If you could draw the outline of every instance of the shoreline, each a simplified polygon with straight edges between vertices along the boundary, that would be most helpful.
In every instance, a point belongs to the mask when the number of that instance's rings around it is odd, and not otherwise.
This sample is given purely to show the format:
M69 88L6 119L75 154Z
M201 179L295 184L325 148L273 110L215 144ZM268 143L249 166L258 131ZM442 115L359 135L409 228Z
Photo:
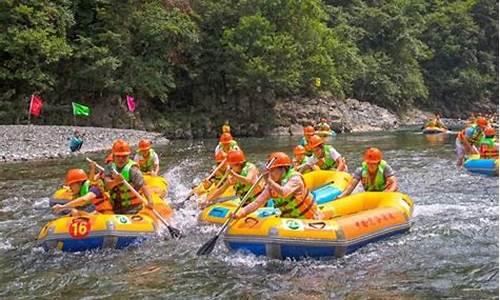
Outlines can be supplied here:
M132 148L135 148L139 140L144 138L152 141L153 145L163 145L169 143L170 140L164 137L162 133L130 129L125 129L102 127L96 127L45 125L0 125L0 164L7 163L33 161L41 161L45 160L66 158L83 154L104 151L110 149L113 141L119 138L123 139L129 142ZM69 141L76 129L83 137L84 142L81 149L76 152L71 152L69 148ZM391 130L412 130L419 129L419 125L414 122L406 122L395 125ZM298 129L294 131L284 131L271 133L267 136L302 136L302 131ZM389 130L386 128L369 127L362 130L353 130L352 133L360 133ZM461 126L462 120L447 119L445 123L451 125L457 121ZM455 126L449 126L450 129Z
M64 158L82 154L103 151L110 149L114 140L121 138L129 142L132 148L135 148L139 140L144 138L152 141L153 145L161 145L170 142L160 133L129 129L123 129L100 127L67 126L45 125L0 125L0 163L8 163L24 161L35 161ZM80 150L76 152L71 152L69 145L69 140L74 134L76 129L83 137L84 142Z

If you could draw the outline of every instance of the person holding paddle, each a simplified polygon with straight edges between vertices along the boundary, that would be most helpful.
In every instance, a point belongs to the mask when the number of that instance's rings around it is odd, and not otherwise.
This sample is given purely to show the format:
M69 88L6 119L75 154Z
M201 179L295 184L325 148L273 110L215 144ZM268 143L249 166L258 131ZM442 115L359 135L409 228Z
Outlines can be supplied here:
M207 197L207 199L203 205L210 205L212 201L220 196L228 188L233 185L237 196L242 197L248 192L250 188L256 181L260 173L258 169L254 164L247 161L242 150L231 150L227 156L227 161L230 167L229 175L224 183L213 193ZM262 186L258 185L252 192L248 199L249 202L253 201L258 194L262 191Z
M130 159L131 149L128 143L123 140L119 139L114 142L112 149L113 161L109 166L117 172L112 172L108 168L104 179L106 187L110 194L110 197L113 203L113 209L116 214L136 214L143 208L142 201L130 189L127 184L124 184L124 181L128 182L135 190L142 191L148 200L148 208L154 207L151 194L144 182L144 179L142 173L136 163L136 162Z
M273 160L273 164L268 164L268 171L265 177L266 185L264 189L260 194L255 201L235 212L232 217L235 219L241 218L253 212L272 198L275 204L275 208L278 208L281 212L281 217L288 218L311 219L322 219L323 216L316 203L312 195L307 188L301 173L298 172L294 169L292 161L288 155L282 152L275 152L270 155L268 162Z

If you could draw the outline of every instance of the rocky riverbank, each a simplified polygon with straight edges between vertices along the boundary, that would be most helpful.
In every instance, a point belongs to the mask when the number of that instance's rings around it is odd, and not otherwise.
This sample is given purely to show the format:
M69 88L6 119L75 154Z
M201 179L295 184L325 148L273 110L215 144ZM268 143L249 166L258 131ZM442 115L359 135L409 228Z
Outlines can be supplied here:
M429 114L415 108L408 111L403 115L399 116L392 112L376 105L354 99L338 100L326 97L319 97L312 99L288 99L277 103L274 109L276 113L278 126L273 129L268 133L271 135L298 135L302 134L303 125L318 122L321 117L328 118L333 129L338 132L356 132L377 131L397 128L403 125L422 125Z
M159 133L135 130L94 127L52 126L26 125L0 125L0 162L20 161L44 159L60 158L81 153L99 151L110 149L113 141L119 138L126 140L133 146L137 145L138 141L143 138L149 139L155 144L163 144L169 141ZM76 154L71 152L69 148L69 141L74 133L76 129L83 138L84 143L81 148Z

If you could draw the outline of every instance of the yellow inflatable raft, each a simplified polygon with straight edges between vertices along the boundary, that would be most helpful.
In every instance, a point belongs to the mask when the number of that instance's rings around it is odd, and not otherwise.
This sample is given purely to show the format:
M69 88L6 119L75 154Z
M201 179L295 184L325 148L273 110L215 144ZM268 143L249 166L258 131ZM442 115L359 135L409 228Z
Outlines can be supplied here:
M167 181L164 177L158 176L143 175L145 184L149 187L151 191L155 193L161 198L167 197L168 190L168 186L169 186ZM71 200L72 200L72 194L70 189L68 186L64 186L57 190L49 200L49 204L51 207L57 204L64 204ZM88 210L92 211L93 207L90 205L91 208Z
M345 172L317 170L304 175L305 184L312 193L319 206L321 206L334 200L346 189L348 184L351 179L351 175ZM200 223L212 223L223 224L240 203L238 198L234 194L224 195L220 198L216 200L216 204L207 207L202 210L198 218ZM277 210L274 209L271 201L269 201L268 207L259 209L251 215L253 216L258 217L263 217L276 214Z
M339 257L352 252L365 244L405 232L410 229L410 219L413 209L413 202L407 195L396 192L363 192L328 203L322 207L322 211L332 219L328 220L308 220L281 218L275 215L261 218L250 216L239 220L232 224L225 233L224 240L227 247L232 250L242 250L258 255L265 255L272 258L282 259L287 258L320 257Z
M328 131L316 131L315 134L321 137L325 137L336 136L336 132L332 130Z
M430 126L426 127L422 130L423 135L424 134L434 134L447 133L448 131L448 129L440 127Z
M69 252L83 251L104 248L114 248L118 249L139 243L145 239L155 235L162 225L152 211L146 207L137 214L133 215L97 214L92 214L87 217L73 217L65 216L49 222L41 229L38 238L38 244L46 249L57 249ZM166 220L172 216L173 212L169 204L162 199L157 195L153 194L154 209Z

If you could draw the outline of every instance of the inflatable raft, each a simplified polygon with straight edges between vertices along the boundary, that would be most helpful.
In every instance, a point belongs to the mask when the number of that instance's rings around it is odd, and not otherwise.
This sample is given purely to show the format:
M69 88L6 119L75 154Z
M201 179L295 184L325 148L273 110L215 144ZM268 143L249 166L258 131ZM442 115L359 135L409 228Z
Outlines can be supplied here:
M316 131L315 134L321 137L327 137L334 136L332 137L336 136L336 132L332 130L328 131Z
M155 235L163 225L151 210L145 208L137 214L133 215L97 214L93 214L86 217L75 217L65 216L49 222L41 229L38 238L38 244L45 249L57 249L67 252L74 252L105 248L120 249L132 245L138 244L144 240ZM173 212L169 205L157 195L153 193L154 209L165 219L171 218Z
M164 177L158 176L154 176L144 175L144 180L146 185L150 188L152 192L156 193L160 198L164 198L168 192L168 183ZM57 204L64 204L71 200L72 200L72 192L68 186L64 186L57 190L50 199L49 202L50 207L51 207ZM88 205L83 207L79 207L79 209L83 209L90 212L94 210L93 205Z
M351 179L351 175L345 172L329 171L319 170L317 171L313 171L304 175L304 180L306 185L313 195L318 205L322 206L334 200L347 188L348 184ZM200 223L212 223L223 224L240 203L238 198L233 194L231 195L226 195L216 200L217 203L203 209L198 218ZM279 211L273 208L273 202L269 201L266 208L260 208L250 216L259 217L274 215Z
M499 166L498 162L498 158L494 159L482 159L477 155L472 155L464 162L464 166L469 172L474 173L481 174L489 176L498 176Z
M425 127L422 131L423 134L434 134L447 133L448 131L448 129L439 127L428 126L430 127Z
M240 250L258 255L263 255L273 258L282 259L289 258L298 259L306 257L318 258L323 257L339 257L352 252L368 243L373 242L408 231L410 227L410 219L413 209L413 202L407 195L396 192L363 192L328 203L321 208L324 213L332 217L328 220L309 220L282 218L275 215L261 218L251 216L238 220L229 227L224 236L224 241L229 250Z

